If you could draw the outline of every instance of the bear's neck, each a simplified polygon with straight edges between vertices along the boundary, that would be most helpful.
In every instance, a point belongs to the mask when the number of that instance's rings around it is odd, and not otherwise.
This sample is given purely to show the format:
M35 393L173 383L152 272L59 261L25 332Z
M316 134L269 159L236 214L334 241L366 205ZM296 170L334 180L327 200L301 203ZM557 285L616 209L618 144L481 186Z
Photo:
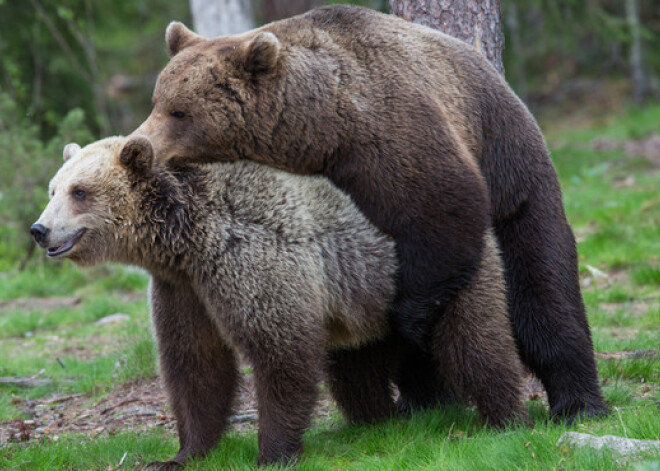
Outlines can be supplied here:
M198 184L197 177L193 172L183 175L181 179L169 172L157 171L155 176L148 181L136 184L136 190L141 196L139 211L131 224L125 224L121 241L124 245L118 252L125 255L126 259L119 262L141 266L154 275L164 276L169 278L184 275L192 270L204 256L204 248L202 242L205 237L204 205L206 192L203 186Z

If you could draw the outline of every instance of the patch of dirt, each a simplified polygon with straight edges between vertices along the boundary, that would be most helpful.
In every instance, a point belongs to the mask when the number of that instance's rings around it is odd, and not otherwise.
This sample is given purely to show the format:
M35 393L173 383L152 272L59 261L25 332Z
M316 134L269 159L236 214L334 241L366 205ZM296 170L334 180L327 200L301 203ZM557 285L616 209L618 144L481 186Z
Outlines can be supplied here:
M547 395L545 390L540 380L536 376L529 372L524 379L523 391L524 397L526 401L533 400L542 400L547 407Z
M597 290L608 288L614 285L626 285L629 279L629 275L627 271L619 270L608 273L590 265L585 265L589 273L580 275L580 283L583 289L590 288L599 289Z
M159 427L176 436L176 422L167 404L166 396L158 378L119 386L101 399L93 399L83 394L59 395L33 400L25 400L15 396L12 403L29 418L0 421L0 446L9 442L24 442L42 439L58 440L62 434L84 434L91 438L111 435L119 432L147 430L155 427ZM255 429L258 417L253 374L244 374L235 413L230 420L233 428L240 430ZM547 407L547 395L539 379L527 372L523 387L526 401L539 400ZM314 421L328 420L338 408L324 387L321 392L314 415ZM639 358L657 358L658 351L652 349L626 352L597 353L597 358L608 359ZM641 384L638 391L640 396L645 397L652 395L656 389L650 385Z
M176 425L174 417L167 404L166 396L158 378L120 386L101 399L96 401L82 394L60 395L34 400L24 400L14 396L13 403L29 418L0 421L0 445L12 442L45 439L58 440L63 433L84 434L92 438L114 434L120 431L137 431L160 427L172 434L176 434ZM244 374L235 414L231 418L232 427L239 430L254 429L258 418L253 374ZM314 420L328 420L338 408L323 387L314 415ZM545 392L539 380L530 374L525 379L524 389L526 398L530 400L546 399Z
M52 311L65 308L74 308L79 306L82 301L81 297L36 297L34 298L20 298L4 301L0 301L0 314L6 310L43 311ZM123 303L128 303L146 299L146 293L142 291L127 291L117 294L118 299Z
M2 339L3 343L11 345L12 352L19 355L21 350L26 351L41 351L48 352L48 356L52 358L66 357L64 362L73 359L81 361L89 361L96 356L109 354L117 351L120 341L117 335L107 334L93 334L86 337L68 337L55 334L40 334L37 340L33 337L23 338L10 338Z
M660 134L654 133L642 139L636 139L620 140L605 136L596 139L589 144L593 150L606 152L604 151L622 150L628 158L642 158L646 160L655 167L660 168Z
M633 340L639 335L640 329L635 327L629 327L615 326L613 327L600 327L599 330L606 333L613 338L619 340Z
M101 399L95 400L81 394L60 395L34 400L24 400L14 396L13 403L29 418L0 421L0 445L10 442L50 439L57 441L62 434L84 434L91 438L111 435L121 431L137 431L160 427L172 434L176 435L176 424L175 419L167 404L166 395L158 379L140 381L120 386ZM233 428L240 430L254 428L257 421L256 399L253 374L244 374L235 413L230 420ZM329 417L336 408L328 393L322 392L315 411L315 419L324 419Z
M45 311L52 311L64 308L73 308L78 306L81 302L81 298L77 297L47 297L45 298L19 298L7 301L0 301L0 313L5 310L24 310L28 311L32 310Z
M612 314L622 310L625 311L627 317L641 317L647 314L650 308L649 303L645 302L631 302L627 303L602 303L599 305L599 309L607 313Z
M140 382L120 387L112 391L101 400L94 401L83 395L77 394L61 396L56 394L51 397L34 400L23 400L18 397L13 397L13 403L29 418L0 422L0 444L12 441L26 441L48 437L56 441L62 433L81 433L94 438L104 433L111 434L119 430L138 430L159 425L170 431L174 426L174 420L165 408L165 398L158 380Z
M62 357L66 357L65 362L70 359L75 359L81 361L90 361L95 357L108 355L117 351L121 343L120 339L115 335L109 334L93 334L83 338L70 337L66 338L58 337L52 340L53 344L50 351L53 352L52 356L57 358Z
M587 226L575 227L573 229L577 244L578 243L584 242L587 238L593 235L598 232L599 226L594 221L590 221Z

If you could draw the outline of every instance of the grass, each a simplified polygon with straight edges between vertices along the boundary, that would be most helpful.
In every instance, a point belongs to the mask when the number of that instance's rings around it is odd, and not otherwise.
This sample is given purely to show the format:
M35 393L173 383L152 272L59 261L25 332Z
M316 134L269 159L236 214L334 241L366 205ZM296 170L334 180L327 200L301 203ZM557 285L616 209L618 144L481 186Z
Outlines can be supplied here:
M409 419L397 418L375 426L347 427L340 416L318 419L305 436L305 451L297 465L300 470L462 469L617 469L628 466L638 470L660 470L660 455L649 454L620 461L608 453L556 446L561 433L570 430L599 435L611 434L641 439L660 439L659 387L660 362L659 358L598 359L603 392L614 412L607 417L571 425L551 423L540 400L528 404L536 420L533 428L510 428L500 433L482 428L473 409L453 408L418 413ZM658 130L660 106L646 106L600 122L599 126L554 127L547 137L553 149L553 158L562 182L567 213L578 239L583 292L597 353L659 348L660 338L660 170L643 160L624 156L621 151L594 151L589 144L597 138L638 139ZM121 384L156 375L154 343L150 337L146 298L133 295L146 290L147 277L140 271L114 266L82 271L65 262L56 264L36 261L24 273L1 275L0 302L18 298L75 296L82 301L74 308L48 310L8 308L0 312L0 376L31 376L41 372L55 381L50 385L25 390L0 384L0 420L22 416L11 397L36 398L53 394L82 393L96 399ZM9 443L0 448L0 469L117 469L129 469L149 461L171 457L177 450L177 438L158 429L142 432L119 431L92 439L71 434L25 444ZM253 469L257 452L256 433L231 431L206 459L191 462L190 469ZM118 312L129 314L130 320L118 325L95 325L100 318Z
M611 470L621 467L609 454L591 450L573 450L555 445L567 427L543 422L544 412L537 409L537 424L532 428L514 428L501 432L483 429L473 411L450 409L419 413L409 420L395 419L376 426L352 427L343 426L340 419L318 424L307 433L305 452L298 464L299 470L366 470L399 469L422 470L442 469L455 470L468 469L491 470L514 469L588 469ZM157 430L149 433L120 433L107 438L94 440L77 436L64 437L59 440L9 447L0 459L25 469L103 469L117 465L125 454L126 468L172 455L176 452L176 439ZM188 469L253 469L257 452L256 435L230 432L207 458L193 461ZM606 421L585 421L574 429L599 435L642 436L659 436L660 428L655 411L647 407L622 411Z

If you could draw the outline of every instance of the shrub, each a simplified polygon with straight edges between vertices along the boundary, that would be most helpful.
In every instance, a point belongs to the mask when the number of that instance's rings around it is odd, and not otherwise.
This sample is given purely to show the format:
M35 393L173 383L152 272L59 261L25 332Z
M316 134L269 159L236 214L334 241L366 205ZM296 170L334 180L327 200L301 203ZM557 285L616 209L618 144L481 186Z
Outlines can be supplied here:
M0 270L7 270L18 265L24 266L31 254L34 246L28 233L29 227L38 217L48 199L47 184L61 163L61 152L66 143L74 141L83 145L92 141L94 137L86 126L84 113L79 108L71 111L60 121L56 135L46 142L40 140L38 127L30 123L19 114L17 105L8 95L0 94L0 247L2 253L0 260Z

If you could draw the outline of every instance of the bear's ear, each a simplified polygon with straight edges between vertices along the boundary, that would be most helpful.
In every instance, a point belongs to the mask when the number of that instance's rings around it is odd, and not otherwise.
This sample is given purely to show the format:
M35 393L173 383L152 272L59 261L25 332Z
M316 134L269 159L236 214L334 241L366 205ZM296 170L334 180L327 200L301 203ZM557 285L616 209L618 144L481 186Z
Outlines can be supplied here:
M247 71L254 74L271 72L276 66L280 56L281 44L276 35L270 32L261 32L245 45L244 66Z
M169 56L173 57L182 50L195 44L204 39L190 30L182 23L173 21L168 26L166 30L166 42L168 49Z
M152 167L154 155L153 146L148 137L141 135L134 135L129 138L121 150L119 156L119 163L133 173L137 175L143 176L148 174Z
M75 143L68 143L63 149L63 161L65 162L75 155L81 150L81 146L79 144Z

